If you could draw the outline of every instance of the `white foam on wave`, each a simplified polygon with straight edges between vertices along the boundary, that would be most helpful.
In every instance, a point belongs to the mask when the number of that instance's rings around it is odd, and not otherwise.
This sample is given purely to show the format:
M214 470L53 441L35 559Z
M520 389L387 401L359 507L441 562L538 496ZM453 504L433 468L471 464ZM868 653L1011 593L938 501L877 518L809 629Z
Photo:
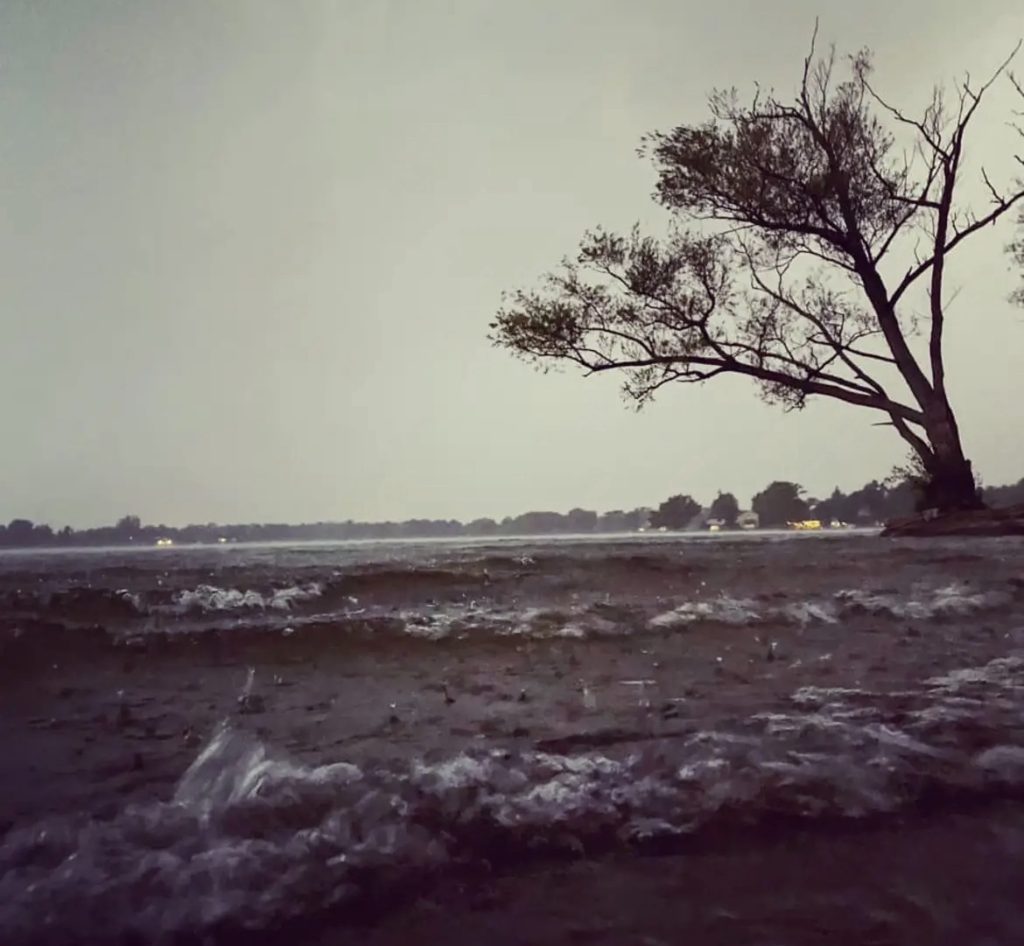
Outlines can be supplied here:
M353 621L360 632L401 633L430 640L442 640L480 635L511 636L540 640L561 638L580 640L628 635L646 630L658 632L681 630L703 624L739 627L775 624L800 626L833 625L864 616L880 620L948 621L1005 609L1013 604L1015 594L1002 588L980 589L961 584L949 584L937 587L915 586L902 593L864 589L845 589L826 596L786 600L785 596L746 597L727 594L670 601L659 600L664 610L653 613L649 602L634 601L613 605L601 601L579 602L555 606L520 606L473 600L394 611L370 605L354 608L357 600L349 598L342 610L307 616L318 623ZM299 604L320 598L324 588L316 582L264 592L205 585L176 592L170 605L153 606L150 612L178 616L268 616L272 625L281 614L292 614ZM137 598L118 591L139 610L145 610ZM304 621L303 615L295 615L294 622Z
M958 694L970 688L995 684L1002 689L1013 688L1017 686L1024 671L1024 658L1014 655L996 659L982 667L964 668L930 678L926 682L929 687L953 694Z
M835 624L845 617L863 614L884 618L918 620L938 620L968 616L1007 607L1013 600L1012 594L999 590L980 591L956 583L934 588L918 588L905 595L856 589L838 591L830 598L801 600L780 605L748 598L737 598L724 594L704 600L686 601L650 620L647 626L657 629L684 628L699 622L741 626L773 622L804 625L815 624Z
M322 593L322 586L315 582L302 586L294 586L274 590L267 594L252 590L227 589L204 584L191 590L187 589L177 592L173 598L173 604L179 611L194 611L211 612L253 609L290 611L296 602L311 600L319 597Z
M117 598L127 603L136 611L140 613L144 613L144 606L141 597L138 593L134 593L127 589L117 589L114 594Z
M1013 601L1009 593L1001 591L975 591L962 584L953 583L936 588L922 589L905 597L856 589L839 591L834 597L841 614L864 613L901 619L925 620L967 616L985 611L1005 607Z
M368 770L343 761L307 767L282 756L253 736L222 725L195 759L169 803L132 806L106 822L63 816L11 831L0 844L0 941L10 945L201 934L219 922L253 930L347 901L369 877L375 888L438 869L453 859L491 858L495 850L553 850L580 855L615 844L627 846L691 833L719 823L748 825L776 814L800 818L855 817L897 810L939 786L970 792L1018 790L1024 785L1024 659L1015 656L935 677L900 693L804 687L785 704L724 729L699 732L618 757L593 752L573 756L494 749L463 753L444 760Z
M238 733L226 724L222 724L180 780L173 797L174 802L205 812L250 798L272 795L284 785L345 784L359 780L363 776L358 767L342 762L315 768L304 767L272 756L263 742Z
M714 623L735 626L748 626L770 622L804 625L814 623L835 624L839 616L829 601L798 601L779 606L760 602L750 598L735 598L725 594L706 600L684 602L671 610L657 615L648 622L648 626L655 629L685 628L698 623Z
M409 634L437 639L479 633L548 639L557 637L584 639L630 634L643 627L653 630L685 629L698 624L716 624L739 627L771 623L795 625L832 625L858 615L897 620L944 620L967 617L1009 607L1014 597L1005 590L981 590L957 583L936 587L918 586L902 594L856 589L838 591L829 596L780 603L776 598L760 599L726 594L683 601L652 617L641 605L611 607L600 604L579 604L563 609L532 607L521 610L464 605L425 615L408 612L403 616Z
M409 636L423 638L429 640L442 640L457 634L461 630L463 619L462 615L455 613L428 614L409 612L399 618L404 621L404 630Z
M406 611L401 616L409 635L435 640L479 634L545 639L585 639L625 635L644 627L658 631L684 629L700 624L718 624L735 627L774 623L804 626L837 624L845 618L865 613L877 618L931 620L964 617L1007 606L1013 598L1004 591L977 591L958 584L933 588L918 588L904 595L858 590L842 590L829 597L779 603L774 599L763 600L722 594L712 597L682 601L670 609L650 617L641 606L611 608L600 604L574 605L565 609L530 607L521 610L475 605L449 605L445 610L429 612Z
M612 620L590 607L578 606L563 610L535 607L518 610L506 608L489 608L470 605L454 605L443 611L427 613L407 611L400 616L405 623L405 632L411 636L434 640L473 635L511 636L538 639L566 638L578 640L626 633L632 629L632 623Z
M845 703L858 699L871 699L878 694L858 688L837 687L803 686L794 692L791 699L796 705L808 707L817 707L841 703Z
M833 624L837 622L838 617L833 608L827 602L799 601L784 606L776 612L784 620L801 625L805 625L814 623Z
M762 615L757 609L756 602L751 599L736 599L725 594L708 600L684 602L670 611L662 613L649 621L650 626L656 628L672 628L691 625L698 622L710 622L734 625L746 625L756 623L762 619Z

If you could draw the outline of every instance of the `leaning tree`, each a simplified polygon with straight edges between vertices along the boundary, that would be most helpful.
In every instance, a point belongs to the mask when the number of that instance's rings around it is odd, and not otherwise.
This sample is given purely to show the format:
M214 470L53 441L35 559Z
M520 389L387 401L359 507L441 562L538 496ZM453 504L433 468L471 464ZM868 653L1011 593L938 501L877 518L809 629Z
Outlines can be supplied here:
M988 202L983 211L973 210L962 196L967 132L986 94L1001 75L1023 92L1008 70L1011 57L986 82L959 81L952 96L937 86L921 115L911 115L890 104L874 89L868 52L849 57L849 72L839 79L834 49L818 58L813 43L792 101L761 90L743 102L733 90L710 95L710 120L648 136L640 151L653 158L658 174L655 198L672 214L669 235L660 241L634 230L622 236L599 230L586 234L576 257L545 277L539 289L510 293L491 327L493 342L531 360L572 362L592 373L623 371L626 395L642 404L668 382L701 382L729 374L750 376L766 400L799 410L812 395L831 398L874 411L905 440L924 476L927 506L946 510L979 506L981 500L947 392L944 350L947 262L958 249L1024 199L1024 179L999 187L981 167L977 184Z

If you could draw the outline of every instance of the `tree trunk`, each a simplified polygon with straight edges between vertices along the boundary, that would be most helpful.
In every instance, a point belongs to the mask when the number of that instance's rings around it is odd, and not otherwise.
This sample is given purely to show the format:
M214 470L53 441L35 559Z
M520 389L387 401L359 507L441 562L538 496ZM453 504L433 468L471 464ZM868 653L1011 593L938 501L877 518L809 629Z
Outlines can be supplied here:
M971 463L964 454L955 418L948 403L942 403L933 411L927 412L926 431L931 450L931 456L922 458L928 477L924 490L924 508L947 512L985 508L976 483Z

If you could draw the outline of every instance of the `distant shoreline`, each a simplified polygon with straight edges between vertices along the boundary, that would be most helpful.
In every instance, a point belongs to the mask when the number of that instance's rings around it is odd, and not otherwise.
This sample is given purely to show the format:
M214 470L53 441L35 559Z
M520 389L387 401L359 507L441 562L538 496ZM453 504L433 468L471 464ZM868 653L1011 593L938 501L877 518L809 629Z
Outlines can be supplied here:
M168 546L138 543L116 544L80 544L37 546L0 546L0 556L7 554L54 554L74 552L137 552L170 553L176 551L198 549L231 549L265 547L291 548L300 546L311 547L428 544L453 545L463 544L559 542L626 540L640 542L703 541L724 541L732 538L829 537L878 535L883 526L858 526L844 529L803 530L770 528L750 530L735 529L718 531L696 530L625 532L524 534L486 536L419 536L337 539L276 539L226 542L176 542Z
M288 544L457 540L461 541L652 534L666 526L670 534L787 531L787 523L815 533L859 529L881 529L883 525L914 516L918 497L911 482L905 480L892 486L875 480L846 495L837 488L825 499L806 498L800 484L777 481L752 498L749 512L742 509L733 494L721 493L707 506L684 494L673 496L656 508L642 506L627 510L618 509L602 512L576 507L564 513L540 509L498 519L483 516L472 520L413 518L400 521L369 521L341 520L298 523L260 522L225 524L211 522L172 526L165 523L144 524L138 515L126 515L112 525L78 529L52 527L19 517L0 527L0 550L92 548L132 548L162 546L206 546L248 544ZM1024 503L1024 478L1015 484L983 489L983 498L990 509L1007 508Z

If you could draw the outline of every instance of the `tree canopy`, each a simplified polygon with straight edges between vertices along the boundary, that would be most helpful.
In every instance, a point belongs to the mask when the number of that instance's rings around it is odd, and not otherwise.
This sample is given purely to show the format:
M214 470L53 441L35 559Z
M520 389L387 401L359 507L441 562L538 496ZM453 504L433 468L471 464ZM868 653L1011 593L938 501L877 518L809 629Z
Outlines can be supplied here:
M664 502L651 514L650 525L656 528L665 528L671 530L685 530L702 511L701 505L688 495L674 495Z
M740 510L739 504L734 494L719 492L710 507L710 518L722 520L729 527L735 526Z
M733 90L709 96L710 120L649 135L642 147L658 169L656 197L674 220L664 240L634 230L621 236L600 228L585 235L577 255L543 278L541 287L510 293L491 326L494 343L530 360L572 362L590 373L621 372L626 395L642 405L666 384L703 382L728 373L750 377L767 400L798 410L812 397L828 397L875 412L903 438L926 473L927 504L942 509L978 506L980 497L946 390L944 348L946 264L959 246L1024 200L1024 179L1000 187L980 168L990 205L979 213L959 197L968 129L990 86L1008 71L1009 59L980 85L965 77L950 96L938 86L921 114L913 115L890 104L873 88L869 52L852 55L842 78L834 49L819 57L812 46L793 99L759 89L745 101ZM920 315L910 300L918 289L927 297L926 310ZM1024 263L1024 241L1012 248Z
M803 488L797 484L784 481L775 481L752 498L752 510L758 515L761 527L772 528L781 528L792 522L802 521L808 517L810 510L809 504L803 497Z

